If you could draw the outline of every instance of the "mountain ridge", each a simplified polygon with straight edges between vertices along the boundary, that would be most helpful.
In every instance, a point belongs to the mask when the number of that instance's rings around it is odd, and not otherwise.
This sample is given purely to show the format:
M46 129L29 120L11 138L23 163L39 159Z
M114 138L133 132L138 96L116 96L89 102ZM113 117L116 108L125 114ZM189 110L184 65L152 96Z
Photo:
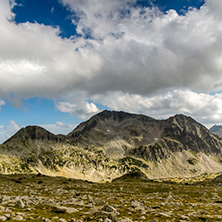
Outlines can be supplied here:
M49 131L44 128L37 125L28 125L20 129L13 135L5 141L4 140L3 144L8 142L9 141L14 138L20 138L38 140L56 140L56 137L72 137L72 134L81 130L83 124L87 123L91 121L91 125L87 124L87 127L84 127L84 130L89 130L96 125L95 121L97 121L101 119L104 120L109 118L112 117L115 119L123 120L125 115L125 117L128 117L134 118L136 117L140 117L142 121L146 120L161 121L168 121L176 119L183 117L190 118L194 121L195 121L192 117L181 114L177 114L173 116L172 116L165 120L157 120L151 117L141 114L133 114L122 111L115 111L105 110L93 116L88 120L85 121L81 123L69 133L67 135L59 134L55 135L55 134ZM111 115L114 114L113 116Z
M110 181L125 174L127 175L131 172L140 172L150 179L155 178L181 176L187 177L204 173L218 172L222 171L222 141L205 127L196 121L191 117L180 114L170 117L165 120L157 120L147 116L138 114L133 114L120 111L111 111L106 110L93 116L88 120L79 124L75 129L66 135L56 135L38 126L28 126L19 130L16 134L0 145L0 172L5 173L16 173L20 172L31 173L40 173L48 175L57 175L81 179L85 179L95 181Z

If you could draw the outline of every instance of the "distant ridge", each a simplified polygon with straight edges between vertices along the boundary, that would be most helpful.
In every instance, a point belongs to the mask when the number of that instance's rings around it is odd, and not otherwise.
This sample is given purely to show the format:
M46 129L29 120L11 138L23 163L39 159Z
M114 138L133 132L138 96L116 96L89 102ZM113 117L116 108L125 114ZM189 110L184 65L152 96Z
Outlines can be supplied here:
M210 132L211 132L220 137L221 139L222 137L222 126L220 125L215 125L210 128Z

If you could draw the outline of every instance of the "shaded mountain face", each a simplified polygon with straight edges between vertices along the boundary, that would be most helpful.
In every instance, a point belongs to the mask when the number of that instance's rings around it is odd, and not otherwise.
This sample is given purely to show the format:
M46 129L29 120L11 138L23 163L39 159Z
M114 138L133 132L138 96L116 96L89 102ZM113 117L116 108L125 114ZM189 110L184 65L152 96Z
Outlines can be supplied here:
M20 173L32 172L32 166L36 166L40 162L46 166L50 167L54 161L55 157L55 149L53 148L55 144L59 143L63 140L64 136L60 135L57 136L43 128L38 126L29 126L22 128L14 135L6 141L0 146L0 156L2 155L2 165L1 162L1 156L0 159L0 171L8 171L9 168L9 173L12 172L17 171Z
M142 115L131 114L123 112L108 111L106 110L94 116L87 121L82 123L75 129L67 135L67 141L78 144L87 144L87 145L91 144L103 146L111 141L116 141L120 140L129 141L135 139L138 144L151 143L153 142L155 138L160 136L158 125L158 121L146 116Z
M49 175L57 175L96 181L107 180L111 180L126 174L127 179L130 172L136 172L140 175L145 175L149 178L169 177L178 176L193 176L208 172L217 172L222 170L221 160L222 142L218 137L211 133L208 129L191 118L183 115L176 115L166 120L156 120L147 116L122 112L110 111L105 110L82 123L75 129L67 135L55 135L40 127L36 126L25 127L19 131L2 145L0 147L0 172L12 173L17 172L39 172Z
M121 153L124 155L137 156L149 160L157 160L168 156L173 152L187 150L192 150L196 152L213 153L217 154L221 152L222 143L214 135L210 133L208 129L203 126L190 117L182 115L177 115L166 120L157 120L143 115L131 114L123 112L108 111L104 111L101 113L94 116L89 120L80 124L77 128L67 135L66 140L72 144L85 147L92 145L105 147L107 154Z
M222 137L222 126L220 125L216 125L212 126L209 130L211 130L209 131L216 135L220 137L221 139Z
M21 129L13 136L3 143L6 144L19 140L32 140L49 141L59 141L59 139L57 136L41 127L37 126L28 126L26 127Z

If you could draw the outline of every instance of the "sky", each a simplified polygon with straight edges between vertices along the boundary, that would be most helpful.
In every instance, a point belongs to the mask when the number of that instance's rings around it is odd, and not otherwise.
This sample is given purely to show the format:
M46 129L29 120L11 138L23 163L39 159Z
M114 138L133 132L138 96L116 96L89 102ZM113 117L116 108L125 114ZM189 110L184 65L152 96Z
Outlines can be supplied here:
M6 140L22 127L29 125L39 125L56 134L61 133L66 134L71 131L81 122L104 109L144 114L159 119L164 119L179 113L191 116L207 127L222 124L222 5L220 0L114 0L110 1L104 0L0 0L0 144Z

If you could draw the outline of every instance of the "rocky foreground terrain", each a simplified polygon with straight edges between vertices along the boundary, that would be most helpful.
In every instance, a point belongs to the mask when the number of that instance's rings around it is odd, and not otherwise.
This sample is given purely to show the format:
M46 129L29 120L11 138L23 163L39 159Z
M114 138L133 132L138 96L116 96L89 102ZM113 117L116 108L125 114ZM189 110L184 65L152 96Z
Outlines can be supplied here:
M20 130L0 146L0 221L50 221L54 222L85 221L125 222L132 221L149 221L153 222L164 221L177 221L181 222L190 221L222 221L222 139L213 133L190 117L182 115L177 115L165 120L158 120L142 115L111 111L103 111L84 122L67 135L55 135L38 126L28 126Z
M89 221L103 221L107 222L114 221L120 222L141 221L148 221L153 222L164 221L177 221L181 222L190 221L222 221L222 187L221 185L222 179L221 175L215 178L192 184L192 180L181 183L147 181L140 178L136 173L127 177L117 179L111 183L95 183L59 177L49 177L41 175L0 175L0 221L50 221L54 222Z

